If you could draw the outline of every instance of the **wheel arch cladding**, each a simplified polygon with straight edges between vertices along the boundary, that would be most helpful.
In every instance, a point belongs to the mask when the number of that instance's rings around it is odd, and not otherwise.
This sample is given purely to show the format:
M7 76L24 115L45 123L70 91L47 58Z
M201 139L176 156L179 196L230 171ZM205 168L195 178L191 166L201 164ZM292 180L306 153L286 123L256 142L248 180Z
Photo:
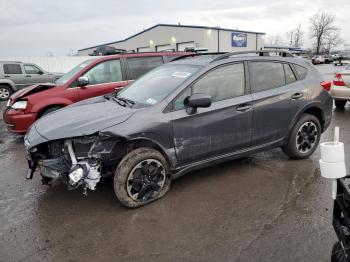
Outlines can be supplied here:
M162 154L168 163L169 166L172 166L173 162L172 164L171 158L166 152L166 151L161 145L154 141L149 139L143 138L135 138L137 139L133 139L126 141L125 142L127 147L127 151L129 152L132 150L143 147L150 148L152 148L156 150Z
M320 108L316 107L309 107L311 108L307 108L303 113L305 113L315 116L319 121L321 126L321 130L323 133L324 129L325 120L323 111Z

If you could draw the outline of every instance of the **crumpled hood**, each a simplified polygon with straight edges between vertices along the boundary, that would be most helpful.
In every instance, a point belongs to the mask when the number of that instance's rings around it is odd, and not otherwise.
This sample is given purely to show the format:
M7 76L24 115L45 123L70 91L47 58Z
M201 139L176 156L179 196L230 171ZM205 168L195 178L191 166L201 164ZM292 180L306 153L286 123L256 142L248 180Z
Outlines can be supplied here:
M43 137L49 140L53 140L72 137L76 137L90 135L108 127L110 127L125 121L137 110L118 105L116 102L108 100L103 97L97 97L83 101L53 112L39 119L34 125L38 133Z
M16 92L11 96L11 100L13 101L30 94L38 92L52 88L56 86L55 84L51 83L40 83L42 84L37 84L23 88Z

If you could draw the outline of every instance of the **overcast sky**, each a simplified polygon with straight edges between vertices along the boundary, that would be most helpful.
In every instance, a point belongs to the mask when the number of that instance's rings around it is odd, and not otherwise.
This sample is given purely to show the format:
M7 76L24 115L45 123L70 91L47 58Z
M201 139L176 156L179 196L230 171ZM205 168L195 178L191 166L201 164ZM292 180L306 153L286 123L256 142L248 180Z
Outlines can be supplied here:
M286 36L286 32L294 28L301 22L305 33L305 46L310 44L307 33L309 25L307 19L319 10L329 11L337 17L336 23L341 28L341 35L345 42L350 44L350 33L349 20L350 0L295 0L291 1L277 0L204 0L200 1L178 0L169 1L153 0L124 0L86 0L82 1L72 0L0 0L0 56L45 56L50 52L55 56L67 54L78 49L114 41L122 39L158 23L165 23L197 25L214 26L252 31L264 32L268 35L277 35Z

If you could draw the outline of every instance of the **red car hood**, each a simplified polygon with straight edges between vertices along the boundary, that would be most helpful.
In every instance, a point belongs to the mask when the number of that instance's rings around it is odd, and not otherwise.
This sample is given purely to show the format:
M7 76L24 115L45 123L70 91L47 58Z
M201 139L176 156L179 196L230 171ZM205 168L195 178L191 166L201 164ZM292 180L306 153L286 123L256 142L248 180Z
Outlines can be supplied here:
M51 83L40 83L42 84L37 84L21 89L13 94L10 98L11 100L11 102L18 100L20 98L24 97L24 96L39 92L45 90L49 89L56 86L55 84Z

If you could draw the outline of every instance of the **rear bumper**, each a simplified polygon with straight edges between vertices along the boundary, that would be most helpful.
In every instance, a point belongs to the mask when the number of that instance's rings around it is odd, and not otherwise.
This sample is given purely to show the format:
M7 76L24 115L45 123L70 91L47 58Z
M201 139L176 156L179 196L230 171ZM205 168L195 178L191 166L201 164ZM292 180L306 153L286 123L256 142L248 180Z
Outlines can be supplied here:
M344 100L350 100L350 88L345 86L337 86L333 85L331 88L330 92L331 96L335 99Z
M8 108L4 111L3 116L4 121L7 125L7 127L9 131L24 135L27 131L30 126L35 122L37 114L35 113L26 113L22 111L9 108Z

